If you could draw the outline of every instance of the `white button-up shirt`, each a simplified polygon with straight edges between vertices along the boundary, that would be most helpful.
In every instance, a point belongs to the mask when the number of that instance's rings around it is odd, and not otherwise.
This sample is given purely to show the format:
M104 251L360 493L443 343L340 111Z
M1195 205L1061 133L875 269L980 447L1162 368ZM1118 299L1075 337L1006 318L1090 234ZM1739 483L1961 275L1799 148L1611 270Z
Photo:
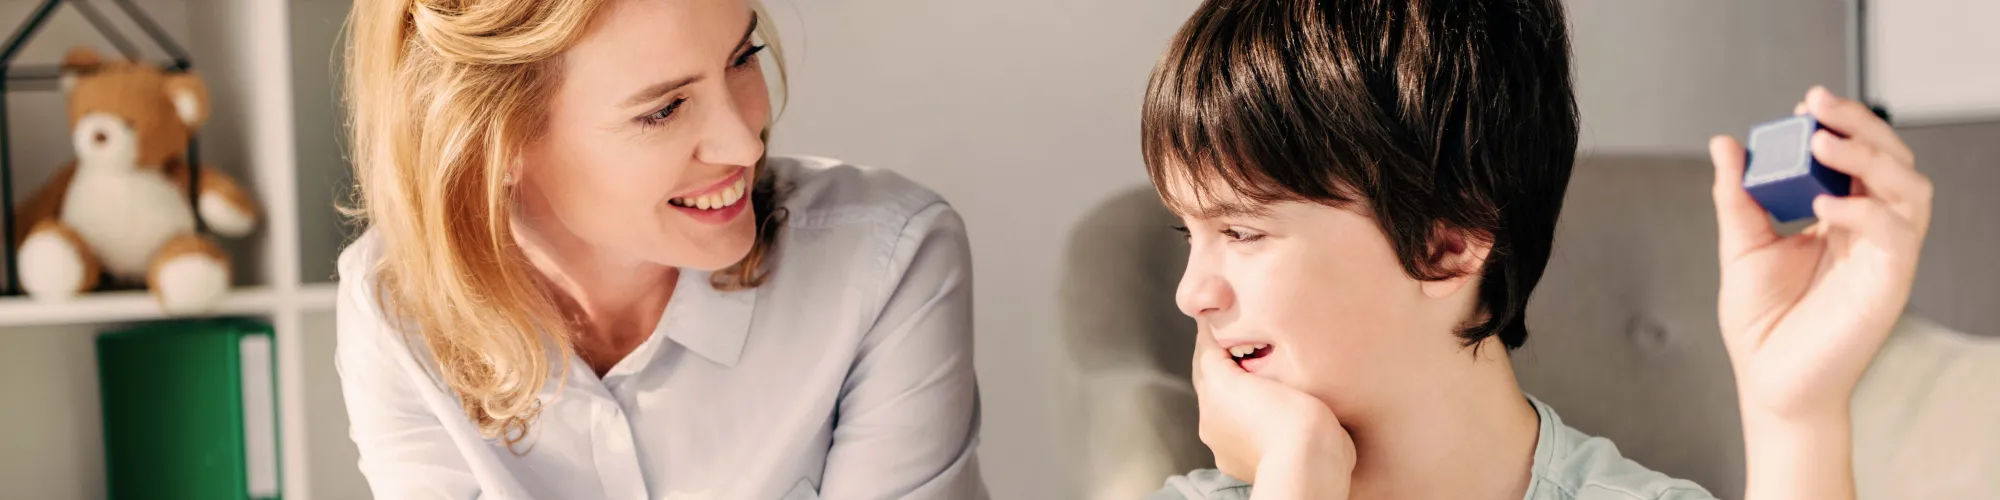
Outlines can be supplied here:
M563 384L551 379L540 396L544 406L515 456L505 446L481 437L412 328L394 326L378 307L375 268L381 257L380 241L370 232L357 240L340 256L337 363L362 471L378 499L615 499L984 498L975 456L979 409L973 366L970 257L962 220L939 196L895 174L819 158L770 158L766 166L790 187L779 204L789 212L779 235L770 280L754 290L717 292L706 273L685 269L653 335L601 377L573 356Z

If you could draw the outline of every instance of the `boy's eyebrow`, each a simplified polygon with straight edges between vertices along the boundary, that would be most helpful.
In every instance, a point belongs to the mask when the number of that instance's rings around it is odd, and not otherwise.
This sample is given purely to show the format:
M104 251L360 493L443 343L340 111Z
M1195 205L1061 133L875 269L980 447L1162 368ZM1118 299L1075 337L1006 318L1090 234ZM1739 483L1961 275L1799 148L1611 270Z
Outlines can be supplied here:
M1250 217L1264 218L1271 215L1271 210L1262 204L1251 204L1236 202L1218 203L1213 202L1200 204L1185 212L1179 207L1173 207L1169 210L1185 218L1209 220L1210 219Z

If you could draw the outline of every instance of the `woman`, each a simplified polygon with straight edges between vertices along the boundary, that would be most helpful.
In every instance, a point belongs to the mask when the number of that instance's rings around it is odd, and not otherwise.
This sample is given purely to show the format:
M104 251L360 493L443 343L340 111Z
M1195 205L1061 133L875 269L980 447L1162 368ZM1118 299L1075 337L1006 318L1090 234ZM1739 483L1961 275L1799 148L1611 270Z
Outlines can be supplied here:
M896 175L822 159L765 157L770 105L758 41L777 40L747 0L359 0L352 11L347 71L359 205L353 211L369 228L340 257L337 361L362 471L379 498L967 498L984 496L974 457L978 407L971 352L969 255L961 219L940 197Z

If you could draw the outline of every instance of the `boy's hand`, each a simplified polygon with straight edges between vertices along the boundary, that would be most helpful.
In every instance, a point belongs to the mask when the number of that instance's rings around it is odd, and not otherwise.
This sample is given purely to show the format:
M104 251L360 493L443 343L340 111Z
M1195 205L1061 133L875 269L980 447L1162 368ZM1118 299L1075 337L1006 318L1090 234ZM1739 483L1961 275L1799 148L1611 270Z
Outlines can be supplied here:
M1218 469L1229 476L1255 484L1254 498L1346 498L1355 456L1354 443L1325 404L1310 395L1280 383L1245 372L1214 339L1205 322L1200 322L1191 374L1199 403L1199 436L1213 452Z
M1812 113L1828 130L1814 135L1811 150L1823 165L1853 177L1850 197L1821 196L1813 205L1820 220L1799 234L1780 238L1765 212L1743 188L1745 154L1740 144L1724 135L1711 141L1711 151L1717 171L1714 193L1720 228L1721 287L1718 308L1721 328L1735 372L1746 412L1756 410L1789 420L1845 411L1857 382L1905 308L1930 218L1932 190L1931 180L1915 170L1912 153L1891 128L1865 106L1814 87L1799 111Z
M1901 315L1909 297L1922 244L1930 220L1932 184L1915 169L1912 152L1885 123L1864 106L1815 87L1796 111L1812 113L1828 130L1814 135L1811 151L1823 165L1853 177L1849 197L1822 196L1813 203L1819 221L1795 236L1779 237L1766 213L1742 187L1745 157L1742 146L1725 135L1711 140L1711 152L1717 169L1714 193L1720 232L1721 286L1718 309L1720 326L1733 367L1743 414L1747 469L1745 498L1756 500L1783 498L1837 499L1854 497L1849 403L1857 383Z

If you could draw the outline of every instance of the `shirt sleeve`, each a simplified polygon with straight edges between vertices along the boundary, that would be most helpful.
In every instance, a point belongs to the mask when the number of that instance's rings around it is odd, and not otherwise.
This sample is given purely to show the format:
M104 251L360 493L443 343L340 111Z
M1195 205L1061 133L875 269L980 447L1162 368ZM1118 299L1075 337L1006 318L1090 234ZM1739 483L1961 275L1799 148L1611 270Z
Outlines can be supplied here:
M1248 500L1252 487L1247 483L1232 478L1215 469L1202 469L1193 471L1185 475L1168 477L1161 489L1147 496L1144 500Z
M1698 486L1689 485L1684 487L1672 487L1663 491L1657 500L1717 500L1717 498L1705 489Z
M381 318L371 293L365 293L358 275L341 280L337 290L335 367L338 372L350 424L350 436L359 450L358 466L377 499L473 499L480 495L479 487L466 462L436 415L427 409L415 386L417 379L409 368L409 351L390 337L401 334Z
M901 233L891 256L887 281L890 290L884 306L861 344L837 402L837 415L820 494L826 499L982 499L987 497L975 457L979 419L979 404L973 362L971 261L963 220L947 205L941 202L929 205L912 217Z

